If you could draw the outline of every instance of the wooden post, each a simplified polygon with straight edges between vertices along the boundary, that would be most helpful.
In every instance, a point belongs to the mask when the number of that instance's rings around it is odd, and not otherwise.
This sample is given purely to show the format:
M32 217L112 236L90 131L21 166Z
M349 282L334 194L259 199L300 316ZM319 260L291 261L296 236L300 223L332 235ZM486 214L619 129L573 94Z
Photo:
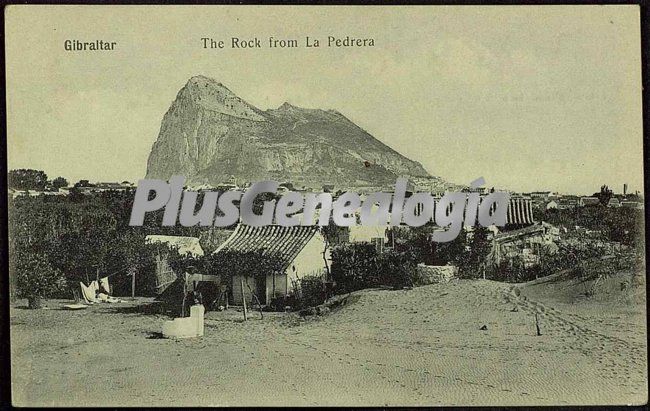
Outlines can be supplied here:
M181 310L181 317L185 317L185 311L187 295L188 292L187 287L187 277L185 273L184 277L183 286L183 296Z
M243 277L240 281L241 290L243 305L244 321L247 321L247 307L245 293L244 286L244 282Z
M536 313L535 312L535 316L536 326L537 336L542 336L539 324L538 314Z
M133 300L135 296L135 291L136 275L136 271L134 270L131 271L132 278L131 287L132 285L131 296Z

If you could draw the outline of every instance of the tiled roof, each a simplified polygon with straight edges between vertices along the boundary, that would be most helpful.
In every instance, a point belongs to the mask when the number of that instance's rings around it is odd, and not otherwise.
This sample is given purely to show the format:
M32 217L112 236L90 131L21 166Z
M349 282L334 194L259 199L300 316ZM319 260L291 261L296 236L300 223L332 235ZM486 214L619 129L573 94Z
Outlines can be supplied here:
M253 251L262 251L266 254L277 254L282 259L284 269L289 266L304 247L311 240L318 230L318 226L290 226L290 227L275 225L256 227L239 224L233 233L214 253L217 253L223 250L232 251L248 252Z

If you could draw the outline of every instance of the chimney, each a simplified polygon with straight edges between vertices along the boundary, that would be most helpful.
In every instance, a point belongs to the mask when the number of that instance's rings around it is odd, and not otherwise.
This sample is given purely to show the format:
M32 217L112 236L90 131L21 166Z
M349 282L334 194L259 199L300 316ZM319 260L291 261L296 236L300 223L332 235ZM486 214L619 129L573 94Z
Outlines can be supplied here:
M624 183L623 191L623 195L625 196L627 191L627 183Z

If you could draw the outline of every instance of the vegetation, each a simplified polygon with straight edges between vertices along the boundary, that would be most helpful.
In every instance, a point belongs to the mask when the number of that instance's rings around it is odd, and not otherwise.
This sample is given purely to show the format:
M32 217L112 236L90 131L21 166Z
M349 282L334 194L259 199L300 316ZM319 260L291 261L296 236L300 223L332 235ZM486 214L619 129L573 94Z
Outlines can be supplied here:
M48 176L44 171L31 169L17 169L15 170L10 170L7 175L8 178L7 183L9 189L24 190L37 190L35 191L57 190L62 187L66 187L68 183L66 179L62 177L58 177L51 181L48 180Z
M414 254L410 252L388 251L379 254L373 245L364 243L341 244L332 250L332 276L336 286L336 293L345 293L365 288L377 287L383 285L392 286L396 288L413 285L413 279L416 274L416 259Z
M54 189L58 190L58 189L63 187L67 187L69 183L68 182L64 177L58 177L51 181L51 185Z
M145 235L154 234L201 237L205 232L205 227L161 226L163 210L147 214L143 227L129 227L129 219L134 197L134 190L85 193L81 189L91 183L82 179L68 196L20 196L8 199L9 222L10 272L13 295L27 298L36 306L40 297L70 297L80 281L87 282L97 277L111 275L111 282L118 294L130 293L132 271L138 272L136 288L140 295L153 293L155 286L155 257L164 252L176 272L193 270L219 275L227 282L235 275L253 278L282 270L279 257L258 252L242 253L223 252L215 255L208 251L204 257L198 258L183 256L161 244L145 244ZM348 229L331 225L323 228L323 234L332 252L331 278L335 284L334 292L339 294L370 287L389 286L397 288L417 284L416 264L441 265L451 264L459 267L459 276L466 278L486 278L503 281L520 282L565 270L574 276L596 275L602 271L588 264L604 256L612 257L600 266L612 269L642 264L644 249L643 210L597 206L562 210L540 210L536 218L564 228L559 252L542 255L539 266L528 268L520 258L494 267L488 263L491 247L487 229L478 226L469 233L464 231L453 241L446 243L433 243L430 236L437 227L430 225L408 229L397 227L390 231L389 243L392 247L380 254L373 244L347 244ZM27 190L66 186L68 182L61 176L50 182L43 171L22 169L9 171L9 187ZM300 292L298 305L311 304L324 298L323 285L311 279L300 279L297 288ZM599 198L606 198L612 191L603 185ZM258 198L255 208L261 212L261 202L275 197ZM618 245L620 251L612 252L612 244Z
M600 191L601 192L595 193L592 195L597 198L598 198L602 206L607 206L610 200L613 196L613 191L606 185L602 185Z
M615 242L641 250L644 246L644 211L630 208L588 207L580 207L575 209L557 210L547 210L539 216L541 220L545 221L557 227L565 227L570 234L575 233L577 227L600 233L601 240Z
M480 226L475 227L471 232L463 231L452 241L445 243L436 243L431 240L431 235L436 228L433 224L420 227L412 228L394 228L391 235L395 237L395 250L404 253L412 253L416 262L428 265L453 265L458 267L460 276L466 278L477 278L483 274L484 264L491 249L491 245L488 239L488 230Z
M130 268L142 273L153 272L156 246L145 244L144 237L149 234L186 235L198 235L200 228L170 227L160 227L162 212L148 215L143 227L132 227L128 225L133 197L133 192L108 191L103 193L83 194L79 192L69 196L20 196L8 199L9 223L9 244L11 255L10 275L16 296L25 296L36 291L43 297L57 296L70 298L79 281L87 282L100 276L116 274L111 278L116 290L129 290L131 281L127 274ZM40 280L38 276L45 278L57 276L60 280L56 289L50 287L34 288L30 284ZM136 278L144 283L137 285L140 292L151 292L153 281L150 276L142 275ZM38 261L44 274L32 272L35 263L31 260Z
M34 254L22 252L15 256L14 265L17 275L15 279L18 292L18 297L28 299L29 308L41 308L41 298L54 295L65 284L62 284L63 278L59 270L52 265L42 254Z
M319 277L310 276L312 277L304 277L294 281L293 285L295 292L295 309L303 309L309 307L313 307L322 304L326 299L326 295L322 279Z

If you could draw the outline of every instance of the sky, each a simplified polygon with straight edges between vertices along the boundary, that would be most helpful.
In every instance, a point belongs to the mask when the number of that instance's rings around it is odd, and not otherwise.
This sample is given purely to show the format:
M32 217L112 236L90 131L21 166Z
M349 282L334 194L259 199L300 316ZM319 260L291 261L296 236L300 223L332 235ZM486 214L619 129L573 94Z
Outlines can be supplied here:
M13 6L5 10L6 47L8 168L42 168L52 178L61 175L71 181L136 181L145 176L148 154L159 133L162 117L190 76L204 75L218 80L243 99L261 109L276 108L286 101L302 107L338 110L375 137L423 166L432 174L463 185L483 175L489 185L517 191L547 190L581 194L593 193L606 183L618 193L627 182L631 191L643 191L643 166L639 6L505 6L338 7L291 6ZM358 48L232 49L202 49L202 37L221 39L258 37L264 43L269 37L294 39L335 37L374 38L375 47ZM65 39L117 41L116 50L109 52L65 52Z

